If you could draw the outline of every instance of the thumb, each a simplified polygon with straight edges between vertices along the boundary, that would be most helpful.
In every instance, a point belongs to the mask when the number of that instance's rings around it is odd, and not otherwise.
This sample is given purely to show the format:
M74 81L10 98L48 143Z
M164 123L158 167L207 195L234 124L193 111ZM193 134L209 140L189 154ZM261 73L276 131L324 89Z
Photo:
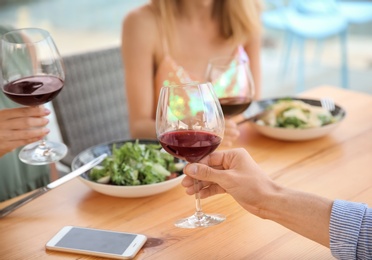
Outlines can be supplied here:
M217 182L218 177L220 172L220 170L215 169L203 164L197 163L193 163L187 165L184 170L184 173L191 177L202 181Z

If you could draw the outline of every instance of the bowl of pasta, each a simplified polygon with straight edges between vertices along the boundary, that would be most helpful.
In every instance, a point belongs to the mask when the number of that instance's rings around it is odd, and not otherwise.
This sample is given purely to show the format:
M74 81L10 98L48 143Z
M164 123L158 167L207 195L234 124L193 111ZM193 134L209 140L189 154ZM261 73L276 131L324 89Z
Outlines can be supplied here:
M247 113L255 115L251 121L254 128L260 133L268 137L280 140L289 141L304 141L319 138L328 134L340 125L346 115L346 112L343 108L336 104L334 109L330 111L322 107L320 100L291 97L286 98L278 98L261 100L256 102L244 115L246 117L250 116Z

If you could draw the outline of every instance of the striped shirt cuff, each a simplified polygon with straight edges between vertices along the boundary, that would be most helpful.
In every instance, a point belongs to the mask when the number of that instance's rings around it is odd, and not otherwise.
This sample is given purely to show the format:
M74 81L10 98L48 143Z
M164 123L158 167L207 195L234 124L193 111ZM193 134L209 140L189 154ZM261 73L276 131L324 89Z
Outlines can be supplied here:
M339 259L357 259L357 253L359 238L362 226L362 223L367 209L367 205L360 203L351 202L339 200L335 200L333 204L332 209L330 221L330 248L333 256Z

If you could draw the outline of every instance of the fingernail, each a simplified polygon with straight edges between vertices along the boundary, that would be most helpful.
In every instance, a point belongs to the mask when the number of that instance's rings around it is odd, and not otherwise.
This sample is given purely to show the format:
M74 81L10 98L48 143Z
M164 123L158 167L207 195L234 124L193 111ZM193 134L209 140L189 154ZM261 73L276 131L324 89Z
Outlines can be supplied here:
M44 109L44 113L48 115L49 113L50 115L51 111L49 109L45 108Z
M187 167L187 171L192 175L195 175L197 170L197 166L193 164L189 164Z
M42 130L43 134L47 134L51 131L47 128L43 128Z

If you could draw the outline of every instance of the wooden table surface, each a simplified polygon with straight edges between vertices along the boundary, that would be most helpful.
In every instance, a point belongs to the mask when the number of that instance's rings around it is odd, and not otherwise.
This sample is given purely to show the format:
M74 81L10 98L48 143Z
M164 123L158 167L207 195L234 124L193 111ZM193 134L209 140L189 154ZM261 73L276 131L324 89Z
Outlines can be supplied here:
M299 259L333 259L329 249L307 239L271 221L260 219L243 210L229 195L220 195L202 201L203 209L206 213L221 213L227 216L227 220L221 224L210 228L188 229L177 228L172 224L176 220L194 213L194 198L185 194L184 189L180 186L159 195L144 198L130 199L106 196L93 191L76 178L40 197L0 220L0 259L98 259L94 257L75 254L47 251L45 247L46 242L61 228L66 225L72 225L145 234L151 241L138 254L136 259ZM260 135L247 123L241 126L242 135L236 146L244 146L260 165L274 179L283 185L297 189L314 193L334 199L342 199L372 204L372 95L365 94L333 87L320 87L309 90L301 96L309 98L333 97L335 101L347 111L347 116L340 126L327 136L312 141L296 142L287 142L270 139ZM12 201L0 203L1 209Z

